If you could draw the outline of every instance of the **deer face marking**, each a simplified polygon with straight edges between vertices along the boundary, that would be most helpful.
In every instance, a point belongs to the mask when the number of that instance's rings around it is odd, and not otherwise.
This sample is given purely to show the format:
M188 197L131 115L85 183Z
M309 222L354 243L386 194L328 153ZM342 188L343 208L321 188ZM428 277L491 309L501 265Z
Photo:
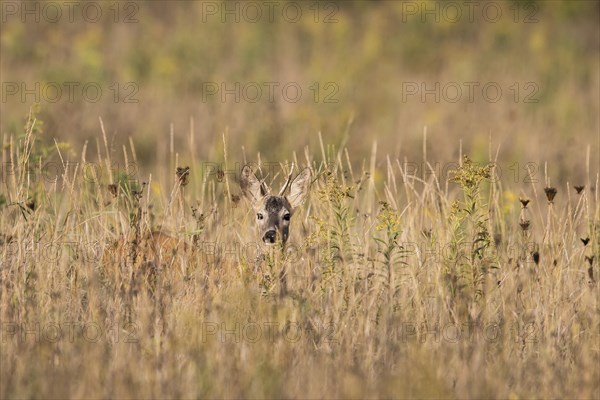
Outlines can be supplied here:
M271 195L269 187L263 182L259 181L249 166L245 166L242 170L240 186L244 195L251 203L256 214L256 221L261 240L268 245L272 245L280 241L283 245L288 241L290 222L295 209L302 204L308 194L311 181L311 173L309 168L304 170L291 182L291 173L287 182L281 190L278 195Z

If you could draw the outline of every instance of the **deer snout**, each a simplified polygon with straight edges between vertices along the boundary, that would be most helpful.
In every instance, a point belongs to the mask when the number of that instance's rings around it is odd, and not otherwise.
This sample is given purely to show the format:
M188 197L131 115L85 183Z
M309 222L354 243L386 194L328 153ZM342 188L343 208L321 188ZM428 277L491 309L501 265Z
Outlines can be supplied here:
M277 234L275 229L271 229L271 230L266 231L263 237L263 241L268 244L274 244L276 241Z

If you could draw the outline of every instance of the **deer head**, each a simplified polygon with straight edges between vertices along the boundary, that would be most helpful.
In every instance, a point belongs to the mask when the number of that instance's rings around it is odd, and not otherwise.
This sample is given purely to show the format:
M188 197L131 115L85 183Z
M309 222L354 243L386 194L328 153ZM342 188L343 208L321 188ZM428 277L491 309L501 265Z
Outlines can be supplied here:
M309 191L311 180L311 170L307 168L300 172L293 181L291 171L286 183L281 190L278 195L272 195L270 189L265 182L258 179L250 167L247 165L242 168L240 186L244 196L249 200L256 214L256 221L262 241L268 245L274 245L279 239L283 245L288 241L290 221L295 209L303 203Z

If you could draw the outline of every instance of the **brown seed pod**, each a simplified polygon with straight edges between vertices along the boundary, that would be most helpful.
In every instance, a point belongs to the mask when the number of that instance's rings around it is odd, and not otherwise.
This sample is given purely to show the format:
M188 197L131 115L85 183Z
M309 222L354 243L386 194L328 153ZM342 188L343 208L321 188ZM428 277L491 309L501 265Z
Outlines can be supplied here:
M32 211L34 211L36 207L36 203L34 199L29 199L25 204L27 208L31 210Z
M544 189L548 202L553 203L554 198L557 193L557 189L553 187L546 187Z
M216 173L216 178L218 182L223 182L225 174L223 170L219 169Z
M592 267L595 257L595 256L591 255L593 256L585 256L586 262L587 260L590 266L591 267Z
M176 172L176 173L180 186L186 186L189 182L189 178L190 168L191 167L188 166L184 167L177 167Z
M540 255L538 251L536 251L532 253L532 255L533 259L536 265L539 265L540 257Z
M234 208L237 207L238 204L241 199L242 198L238 195L234 194L231 195L231 199Z
M110 194L111 194L113 198L116 198L118 194L118 186L115 184L109 184L108 186L108 190Z

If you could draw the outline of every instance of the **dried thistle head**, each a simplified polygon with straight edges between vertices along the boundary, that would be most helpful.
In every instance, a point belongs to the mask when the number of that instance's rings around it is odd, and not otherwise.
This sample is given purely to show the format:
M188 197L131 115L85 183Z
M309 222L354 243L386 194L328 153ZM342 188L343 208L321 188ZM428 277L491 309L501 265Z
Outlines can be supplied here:
M540 257L540 253L538 251L534 251L532 254L533 261L534 261L536 265L539 265Z
M549 203L553 203L555 196L557 193L557 189L553 187L547 187L543 189L546 195L547 199Z
M225 174L223 170L222 169L218 169L216 173L216 178L219 183L223 182Z
M180 186L186 186L189 182L189 178L190 168L191 167L188 166L184 167L177 167L176 172L176 173L178 180Z
M137 203L140 200L143 194L143 192L147 184L147 182L142 182L141 187L140 186L139 190L132 190L131 195L132 193L132 197Z
M581 194L584 189L585 189L585 185L575 185L574 187L577 193L577 194Z
M25 205L29 210L34 211L36 207L36 203L35 199L30 199L26 201Z
M108 190L110 194L111 194L113 198L116 198L118 194L118 188L117 184L109 184L108 186Z
M204 214L201 210L196 207L191 206L192 213L192 217L198 222L204 222L206 218Z

